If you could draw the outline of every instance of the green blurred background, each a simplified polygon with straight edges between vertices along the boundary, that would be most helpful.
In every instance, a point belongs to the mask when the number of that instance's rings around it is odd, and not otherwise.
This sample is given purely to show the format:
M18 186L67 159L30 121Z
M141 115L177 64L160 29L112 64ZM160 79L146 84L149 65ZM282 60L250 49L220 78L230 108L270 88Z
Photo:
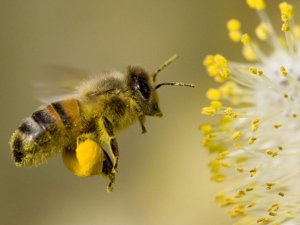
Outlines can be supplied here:
M228 40L225 24L228 19L234 17L241 19L244 30L252 32L258 20L254 12L248 9L244 1L238 0L223 1L219 0L157 0L149 1L127 0L122 1L94 0L87 1L71 0L54 1L50 0L0 0L0 116L0 224L7 225L58 225L73 224L137 225L230 224L225 212L214 203L214 194L221 190L221 186L211 182L207 165L210 157L201 145L201 136L197 126L208 118L200 115L200 110L207 102L204 97L207 88L216 85L207 76L201 62L205 55L211 53L222 53L232 59L241 60L239 45L235 45ZM146 125L149 133L141 135L140 127L136 125L121 133L118 139L121 152L121 162L114 192L109 194L105 191L108 181L100 177L79 178L72 175L64 166L60 157L54 157L48 164L35 168L15 168L10 159L10 151L7 143L10 136L22 119L30 115L39 105L32 85L44 71L45 65L56 64L80 68L93 72L115 69L124 70L128 64L140 64L151 70L155 70L165 59L177 52L181 58L159 75L158 81L180 81L193 83L198 86L194 89L175 87L161 88L159 92L164 118L148 118ZM277 25L280 21L277 1L270 0L268 10ZM290 2L296 4L296 0Z

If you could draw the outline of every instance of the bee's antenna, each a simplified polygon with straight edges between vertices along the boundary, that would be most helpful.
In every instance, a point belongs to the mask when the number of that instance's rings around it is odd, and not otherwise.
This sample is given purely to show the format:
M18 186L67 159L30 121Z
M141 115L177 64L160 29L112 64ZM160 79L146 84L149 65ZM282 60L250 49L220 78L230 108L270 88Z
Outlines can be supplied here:
M161 88L160 87L165 85L176 86L183 86L190 87L194 88L196 86L192 84L190 84L179 82L164 82L166 83L161 83L155 86L155 89Z
M159 73L166 67L169 65L178 58L178 55L176 54L174 55L164 62L159 68L159 69L156 70L153 75L153 82L157 81L156 80L156 77L158 74Z

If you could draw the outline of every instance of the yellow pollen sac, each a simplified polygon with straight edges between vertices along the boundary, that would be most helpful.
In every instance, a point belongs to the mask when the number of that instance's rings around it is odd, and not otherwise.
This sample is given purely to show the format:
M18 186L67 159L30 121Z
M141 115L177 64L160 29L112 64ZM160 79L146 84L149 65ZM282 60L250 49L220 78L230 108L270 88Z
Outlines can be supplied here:
M248 208L254 207L256 204L255 202L252 202L248 204L247 207Z
M215 108L209 107L203 107L201 112L203 115L207 115L212 116L216 114L217 110Z
M249 192L254 190L254 188L253 187L249 187L245 189L247 190L245 191Z
M268 39L269 35L269 33L268 28L266 24L262 22L263 23L261 23L257 26L255 31L256 35L260 40L264 41Z
M235 141L239 139L241 136L241 132L239 131L235 131L237 132L233 133L232 137L231 135L231 140Z
M239 173L243 173L244 171L244 169L240 167L236 168L236 169Z
M279 4L279 8L281 13L282 22L287 22L287 21L292 19L294 15L294 9L293 5L287 3L287 2L283 2Z
M238 205L234 207L229 213L230 216L233 217L241 216L245 214L244 210L244 206L240 205Z
M246 192L242 190L240 190L235 196L235 198L240 198L246 195Z
M251 73L251 74L261 76L264 74L262 70L258 70L257 68L253 67L249 69Z
M216 109L217 110L221 109L223 105L222 104L220 101L211 101L210 106L212 108Z
M218 160L222 160L226 158L229 154L229 151L223 151L219 153L217 157Z
M257 170L258 169L254 168L248 172L250 172L250 177L252 177L256 174Z
M281 30L284 32L286 32L290 30L290 27L286 22L282 24Z
M239 31L231 31L228 33L230 40L232 40L234 42L240 42L241 40L242 35L241 34Z
M226 179L225 175L220 174L216 174L212 176L211 175L211 180L216 181L214 182L220 183L224 182L225 178Z
M209 88L206 94L206 97L210 100L220 100L221 96L221 95L220 91L214 88L210 88L210 90Z
M258 119L254 119L252 122L251 128L254 133L259 127L260 120Z
M241 37L241 42L245 45L249 45L251 41L251 40L250 36L246 33L247 34L243 34Z
M272 222L272 220L268 218L261 218L257 220L257 223L267 223Z
M266 183L266 188L267 190L271 190L275 185L275 183Z
M278 148L278 150L282 151L283 149L283 147L281 146L276 147Z
M285 93L283 96L283 97L287 99L288 97L289 99L289 95Z
M203 134L207 134L212 132L213 130L212 126L209 124L204 124L200 126L200 130Z
M218 82L223 82L229 77L231 73L228 66L228 62L226 58L223 56L219 54L215 54L217 55L210 55L206 56L203 63L206 68L209 75L213 77Z
M227 97L232 97L234 94L234 90L236 89L237 85L236 83L232 81L227 81L229 82L224 83L219 89L221 93L222 96Z
M251 46L247 45L243 45L242 52L243 55L246 59L250 61L254 61L257 60L257 57Z
M266 149L266 154L270 155L270 156L274 157L278 155L278 153L273 151L272 149L268 149L267 151Z
M232 108L229 107L224 110L224 114L229 117L235 119L233 118L237 118L237 114L234 112Z
M273 212L269 212L269 215L272 216L277 216L277 213Z
M248 141L248 144L252 144L258 139L255 137L250 137Z
M266 5L265 6L265 1L263 0L247 0L247 3L249 7L257 10L261 10L265 9Z
M229 38L234 42L239 42L241 39L241 34L240 29L241 25L239 20L235 19L232 19L227 22L227 27L229 34Z
M274 128L280 128L282 125L283 124L274 124Z
M278 195L282 197L284 197L285 196L284 192L279 192Z
M278 211L280 206L278 206L280 205L276 203L272 205L268 210L268 212L274 211Z
M228 32L229 31L239 31L241 26L240 21L236 19L231 19L227 22L226 26L227 25Z
M283 77L286 77L288 74L288 72L287 72L285 67L283 66L280 67L280 72Z

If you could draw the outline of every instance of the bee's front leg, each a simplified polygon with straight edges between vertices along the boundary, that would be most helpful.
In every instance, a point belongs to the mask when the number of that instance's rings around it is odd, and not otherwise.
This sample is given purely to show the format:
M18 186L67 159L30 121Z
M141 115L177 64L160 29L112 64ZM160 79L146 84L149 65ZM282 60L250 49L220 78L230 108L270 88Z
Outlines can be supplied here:
M113 173L117 173L118 166L119 162L119 150L117 140L114 133L114 129L112 124L109 120L109 119L104 116L102 118L101 116L100 127L102 133L105 132L105 136L107 136L107 138L104 138L108 140L108 144L110 147L111 152L114 159L114 164L112 170Z
M144 115L140 115L139 118L139 122L141 126L142 130L142 134L146 133L147 132L146 128L144 124L145 124L145 121L146 119Z

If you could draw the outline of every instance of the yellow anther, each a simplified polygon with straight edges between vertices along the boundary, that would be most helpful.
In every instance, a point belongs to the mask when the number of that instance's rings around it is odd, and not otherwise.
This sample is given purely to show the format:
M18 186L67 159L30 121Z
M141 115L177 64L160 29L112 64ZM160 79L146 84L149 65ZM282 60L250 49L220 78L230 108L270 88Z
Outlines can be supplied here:
M234 112L232 108L229 107L225 109L224 112L225 115L231 118L237 118L237 114Z
M245 189L247 190L245 191L250 192L254 190L254 188L253 187L249 187Z
M247 162L248 158L244 157L237 157L235 160L236 163L242 163Z
M251 41L251 40L250 36L246 33L247 34L243 34L241 37L241 42L245 45L249 45Z
M293 114L292 116L293 118L297 118L298 117L297 114Z
M271 219L267 218L263 218L265 217L259 219L258 218L257 223L268 223L272 221Z
M211 100L210 107L215 109L218 110L222 108L222 103L219 101L212 101Z
M278 195L282 197L284 197L285 196L284 192L279 192Z
M217 110L215 108L209 107L203 107L201 112L203 115L207 115L212 116L216 114Z
M227 22L226 26L227 24L227 29L230 31L239 31L241 26L240 21L236 19L231 19Z
M274 124L274 128L280 128L282 125L283 124Z
M221 93L222 96L227 97L232 97L234 94L234 90L236 89L237 85L236 83L232 81L227 81L229 82L224 83L219 89Z
M266 5L265 6L265 1L263 0L247 0L247 3L249 7L257 10L261 10L265 9Z
M210 88L206 93L206 97L210 100L220 100L221 96L221 95L220 91L214 88Z
M288 74L288 72L287 72L285 67L283 66L280 67L280 72L282 76L286 77Z
M212 160L214 161L210 162L209 167L210 167L210 171L214 173L218 173L219 172L221 168L221 164L220 160Z
M241 34L239 31L230 31L229 34L230 41L231 40L234 42L240 42L241 40L242 35Z
M287 2L283 2L279 4L279 8L281 13L281 17L283 22L287 22L289 20L293 18L294 14L294 9L293 5L287 3Z
M234 207L229 213L230 216L233 217L240 216L244 215L245 211L244 213L244 207L242 205L238 205Z
M228 62L226 58L223 56L219 54L215 54L217 55L210 55L206 56L203 63L206 68L209 75L213 77L216 81L221 82L225 81L230 75L230 71L228 66Z
M241 25L239 21L240 20L234 19L232 19L227 22L227 28L229 32L229 36L231 40L235 42L239 42L241 39L241 34L240 29Z
M278 211L280 206L278 206L280 205L276 203L272 205L268 210L268 212L277 211Z
M241 132L239 131L235 131L237 132L233 133L232 137L231 135L231 140L235 141L239 139L241 136Z
M250 177L252 177L256 174L257 170L258 169L254 168L249 171L250 174Z
M258 139L255 137L250 137L248 141L248 144L252 144Z
M216 174L212 176L211 175L211 180L219 183L224 182L225 178L226 178L225 175L220 174Z
M266 183L266 188L267 190L271 190L275 185L275 183Z
M209 124L204 124L200 126L200 130L203 134L207 134L213 131L213 129L211 125Z
M281 29L283 32L286 32L290 30L290 27L286 22L282 24Z
M231 168L232 166L232 164L227 162L228 163L223 162L221 165L226 168Z
M287 99L288 97L289 99L289 95L285 93L283 96L283 97Z
M252 122L252 123L251 127L253 132L255 132L259 127L260 120L258 119L254 119Z
M245 170L241 167L239 167L235 169L240 173L243 173L244 171Z
M277 146L278 150L282 151L283 149L283 147L281 146Z
M248 204L247 207L248 208L254 207L256 204L255 202L252 202Z
M223 160L224 159L230 154L229 151L223 151L219 153L217 157L218 160Z
M247 45L243 45L242 52L243 55L246 59L250 61L254 61L257 60L257 57L251 46Z
M266 150L266 154L270 155L270 156L274 157L278 155L279 154L271 149L267 149L269 150Z
M222 203L223 204L220 204L221 207L225 207L231 205L235 203L235 200L230 198L226 198Z
M269 215L272 216L277 216L277 213L275 212L269 212Z
M268 39L269 33L268 28L265 23L263 23L263 22L259 24L256 28L255 32L257 37L261 40L263 40L263 41Z
M253 67L249 69L252 74L255 75L262 76L263 75L263 71L261 70L256 69L258 68Z
M240 198L246 195L246 192L242 190L240 190L235 196L235 198Z

